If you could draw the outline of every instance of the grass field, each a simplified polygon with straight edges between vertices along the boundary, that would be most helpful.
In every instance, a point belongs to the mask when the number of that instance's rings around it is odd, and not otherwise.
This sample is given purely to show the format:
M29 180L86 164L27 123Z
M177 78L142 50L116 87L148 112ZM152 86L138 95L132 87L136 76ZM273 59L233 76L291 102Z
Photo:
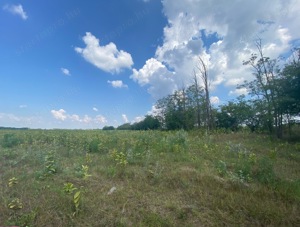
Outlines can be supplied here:
M233 134L217 133L208 136L198 131L187 132L183 131L171 132L149 131L142 132L134 131L107 131L93 130L89 131L45 130L0 130L0 226L119 226L291 226L300 226L300 142L288 143L284 141L272 140L267 136L242 132Z

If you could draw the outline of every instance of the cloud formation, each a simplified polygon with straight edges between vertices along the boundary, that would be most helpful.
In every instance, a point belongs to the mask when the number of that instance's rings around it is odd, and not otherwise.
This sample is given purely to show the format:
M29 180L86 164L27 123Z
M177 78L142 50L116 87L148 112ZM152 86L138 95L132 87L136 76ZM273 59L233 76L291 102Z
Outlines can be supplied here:
M123 69L127 68L130 69L133 64L132 58L130 54L122 50L119 51L114 43L110 42L110 43L104 46L100 46L100 41L93 35L89 32L86 32L86 35L82 38L86 46L83 48L75 47L75 51L81 55L84 59L98 68L102 70L113 74L118 73Z
M102 124L107 122L106 118L105 117L101 115L97 115L97 116L93 118L89 117L91 116L85 115L82 117L76 114L69 115L64 109L59 109L61 110L51 110L51 113L54 118L61 121L70 120L76 122L83 123L87 124L94 123Z
M148 92L154 97L161 90L171 92L179 87L187 86L192 82L193 72L198 62L198 57L201 56L207 64L211 87L212 92L220 86L227 88L227 94L236 95L242 93L242 91L234 91L236 86L244 81L254 79L250 68L242 65L243 60L248 60L252 53L256 52L255 41L258 37L262 39L264 53L271 58L276 58L282 54L286 54L291 48L294 42L300 39L300 30L298 27L300 19L300 5L297 0L290 0L286 1L276 0L268 0L264 1L256 0L233 0L229 2L216 0L209 1L201 0L188 0L176 1L176 5L173 0L162 0L163 11L168 20L168 25L165 26L164 31L163 43L156 50L155 56L147 61L141 69L133 69L133 74L131 78L142 86L149 86Z
M111 87L118 88L128 88L128 85L124 84L123 81L119 80L112 81L108 80L107 82L113 86Z
M16 15L20 16L23 20L27 20L28 17L21 4L17 5L13 5L7 4L8 5L4 5L3 10L7 11L15 15Z
M160 98L166 95L171 93L177 88L176 84L174 80L174 73L168 70L165 65L164 66L161 62L154 58L150 58L152 59L147 60L143 68L139 69L140 70L133 69L133 74L129 77L132 79L140 85L143 86L147 85L148 87L148 91L152 96L156 98Z
M128 123L129 122L127 117L126 114L122 114L122 118L125 123Z

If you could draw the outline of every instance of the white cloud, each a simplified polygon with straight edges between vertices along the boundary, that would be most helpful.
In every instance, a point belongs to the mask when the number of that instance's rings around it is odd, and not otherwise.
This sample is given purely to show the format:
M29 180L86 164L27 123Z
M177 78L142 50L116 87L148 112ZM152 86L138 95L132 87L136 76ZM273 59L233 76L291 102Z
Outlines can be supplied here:
M93 111L98 112L98 109L95 107L93 107Z
M135 117L135 119L130 123L137 123L143 121L145 118L145 116L139 116Z
M290 50L293 41L300 40L300 31L299 27L300 15L300 5L298 0L290 0L286 1L278 0L268 0L264 1L256 0L233 0L229 3L225 1L213 0L209 1L201 0L183 0L179 1L169 0L162 0L163 11L168 20L168 24L164 29L164 39L162 45L157 47L155 56L147 61L145 65L139 70L133 69L133 74L131 78L136 81L142 86L149 85L148 92L153 96L161 90L171 93L176 88L187 86L192 82L193 70L197 63L197 56L201 56L207 64L211 87L211 91L219 89L222 84L228 91L232 89L231 94L244 91L233 91L237 84L243 83L244 80L252 80L253 76L250 68L243 65L242 62L249 59L252 53L256 52L255 41L259 36L262 40L264 54L272 58L276 58L281 54ZM155 73L160 69L164 72ZM164 80L169 82L164 85Z
M59 109L61 110L51 110L51 113L54 118L58 120L63 121L69 120L75 122L87 124L97 124L106 123L107 121L105 117L101 115L97 115L97 116L93 118L87 115L85 115L82 117L76 114L69 115L64 109Z
M127 117L126 114L122 114L122 118L125 123L128 123L129 122Z
M118 88L128 88L128 85L124 84L123 81L119 80L112 81L108 80L107 82L113 86L111 87Z
M133 74L129 77L132 79L136 82L140 84L142 86L149 85L148 91L152 96L156 98L160 98L164 96L173 92L177 87L175 83L174 82L174 73L168 70L165 65L164 65L159 61L153 58L149 59L149 61L148 59L142 69L139 70L133 69Z
M88 31L83 38L84 43L87 44L85 48L76 47L75 50L78 53L87 61L104 71L111 73L118 73L124 68L128 68L130 69L133 64L132 58L130 54L122 50L119 51L114 43L110 43L102 47L99 40Z
M95 119L96 122L102 124L107 122L106 118L105 117L101 115L97 115Z
M70 76L71 75L69 70L65 68L61 68L61 72L65 75Z
M243 95L247 95L248 93L247 89L245 88L241 88L237 89L238 88L235 89L230 91L229 94L229 95L238 96Z
M64 121L66 118L67 120L68 115L67 117L66 112L64 109L59 109L61 110L51 110L51 113L54 118L59 120Z
M26 20L28 17L21 4L17 5L12 5L6 4L8 5L4 5L3 10L7 11L15 15L21 16L20 17L24 20Z

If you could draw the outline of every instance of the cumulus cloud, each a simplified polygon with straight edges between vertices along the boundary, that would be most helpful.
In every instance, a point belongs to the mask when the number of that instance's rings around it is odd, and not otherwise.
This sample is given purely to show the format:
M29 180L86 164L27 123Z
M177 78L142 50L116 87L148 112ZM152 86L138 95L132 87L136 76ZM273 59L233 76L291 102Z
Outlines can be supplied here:
M148 85L148 91L152 96L156 98L160 98L166 95L171 93L177 88L175 83L174 80L174 73L168 70L166 66L164 65L159 61L154 58L150 58L152 59L147 60L144 66L139 70L133 69L133 74L129 77L132 79L140 85L143 86Z
M108 80L107 82L113 86L111 87L118 88L128 88L128 85L124 84L123 81L119 80L112 81Z
M133 64L133 60L130 54L122 50L119 51L114 43L110 43L104 46L100 46L100 40L93 35L89 32L82 38L86 46L83 48L75 47L75 51L81 55L85 60L102 70L111 73L119 73L122 69L126 68L130 69Z
M94 107L93 108L92 107L93 111L98 112L98 108Z
M127 117L126 114L122 114L122 118L125 123L128 123L129 122Z
M54 118L59 120L64 121L66 119L67 119L66 111L63 109L59 109L61 110L51 110L51 113Z
M102 124L107 122L106 118L105 117L101 115L97 115L95 118L95 120L96 122L101 124L102 122Z
M61 72L65 75L70 76L71 74L69 70L65 68L61 68Z
M145 118L145 116L139 116L135 117L133 121L130 123L138 123L144 120Z
M64 109L59 109L61 110L51 110L51 113L54 118L58 120L63 121L69 120L72 121L86 124L95 123L106 123L107 121L105 117L101 115L97 115L97 116L93 118L87 115L85 115L82 117L76 114L69 115Z
M3 10L7 11L15 15L21 16L20 17L24 20L26 20L28 17L21 4L17 5L12 5L6 4L8 5L4 5Z
M264 1L256 0L234 0L229 3L225 1L214 0L210 1L200 0L183 0L174 2L174 0L162 0L163 11L168 20L168 25L165 26L163 41L162 45L158 46L154 57L148 60L144 66L139 70L134 69L131 77L142 86L148 85L151 89L148 89L149 93L153 95L160 89L166 89L169 93L177 87L187 86L192 82L193 70L197 64L198 56L201 56L207 64L211 87L211 92L224 86L232 95L243 92L232 90L239 84L246 80L252 80L253 76L250 68L242 65L243 61L248 60L252 53L256 52L255 41L259 36L262 40L264 55L274 58L289 51L293 42L300 39L300 30L298 24L300 20L300 5L297 0L290 0L286 1L276 0L268 0ZM158 66L156 69L165 70L157 75L155 70L150 71L153 64ZM167 87L164 81L170 82Z

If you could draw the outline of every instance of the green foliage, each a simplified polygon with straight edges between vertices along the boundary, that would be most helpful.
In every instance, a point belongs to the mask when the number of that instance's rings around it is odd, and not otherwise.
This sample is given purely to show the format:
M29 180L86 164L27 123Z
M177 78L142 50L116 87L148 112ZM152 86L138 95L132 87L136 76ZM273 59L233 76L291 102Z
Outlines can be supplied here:
M80 130L76 131L56 130L37 130L17 131L13 133L24 142L17 148L0 148L0 171L4 183L0 185L0 208L1 224L7 226L84 226L88 225L93 226L199 226L246 225L297 226L299 219L298 214L300 197L299 168L300 155L299 150L299 143L291 143L275 140L270 141L266 135L245 132L229 133L219 132L207 134L202 131L124 131ZM88 152L89 144L94 139L102 142L100 148L110 153ZM49 174L46 166L60 170ZM35 176L39 171L44 181L38 180ZM109 196L107 192L112 188L119 188ZM9 131L0 131L0 138Z
M81 172L84 179L86 179L91 176L89 173L89 169L88 165L82 165L82 167Z
M79 210L80 203L81 199L81 191L77 191L77 193L76 191L73 197L73 201L75 208L75 212L72 214L74 215L78 214Z
M12 187L18 183L18 179L15 177L11 178L10 178L8 182L9 187Z
M259 182L267 184L270 183L274 183L276 179L276 177L274 171L274 165L272 161L267 157L263 157L258 163L258 169L254 176Z
M183 130L180 130L175 133L169 134L166 138L166 145L167 145L166 149L167 151L178 152L184 151L187 149L188 145L188 134L187 132Z
M216 168L218 172L219 175L224 176L227 174L227 166L225 162L221 160L219 160L216 164Z
M8 204L8 208L14 210L22 209L23 208L23 204L20 200L19 198L15 198L11 200Z
M5 148L11 148L16 146L20 144L21 143L21 139L20 139L14 134L4 134L3 136L2 143L2 147Z
M89 144L88 150L90 150L88 151L92 153L95 152L99 152L100 148L99 150L99 147L101 143L98 139L93 139Z
M63 190L66 194L70 194L74 191L78 189L74 186L74 184L69 182L67 183L65 183L63 189Z
M56 173L57 171L57 166L55 156L53 151L50 151L46 154L45 159L45 175L51 175Z
M114 130L116 129L112 126L105 126L101 129L104 130Z
M122 151L118 151L115 149L113 149L110 153L110 155L114 160L116 163L116 165L126 166L128 163L127 159L127 155L123 152Z

